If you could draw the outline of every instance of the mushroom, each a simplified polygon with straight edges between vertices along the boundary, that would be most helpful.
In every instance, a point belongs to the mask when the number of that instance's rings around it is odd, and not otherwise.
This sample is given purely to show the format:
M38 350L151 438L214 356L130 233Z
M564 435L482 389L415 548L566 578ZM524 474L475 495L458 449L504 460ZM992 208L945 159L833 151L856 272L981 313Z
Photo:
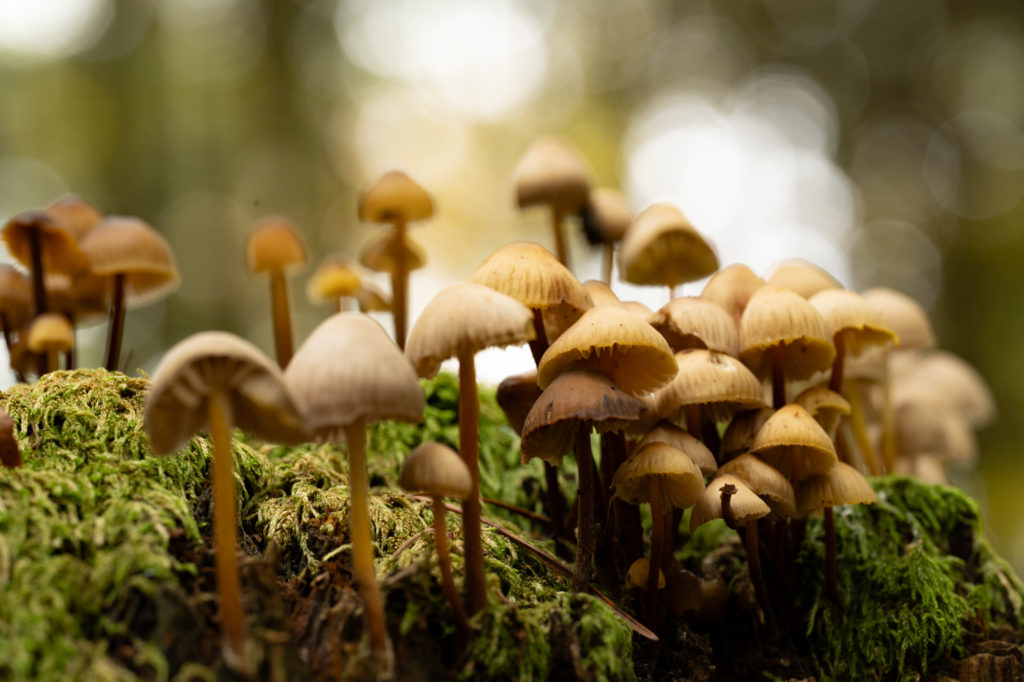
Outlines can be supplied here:
M859 293L843 289L825 289L811 296L808 301L819 311L826 323L826 327L831 333L836 352L829 383L829 388L837 393L843 393L843 370L845 357L859 355L873 347L886 347L896 343L898 339L879 313L867 303Z
M751 442L750 450L789 477L794 486L808 476L826 473L837 461L837 455L832 441L826 432L804 408L797 404L789 404L779 409L764 422Z
M258 349L247 341L227 332L209 331L190 336L170 349L156 368L144 405L145 425L153 450L158 454L170 454L184 447L191 436L201 429L208 429L213 445L212 477L214 546L225 660L233 669L249 672L246 648L246 632L236 554L238 521L230 428L234 426L271 441L294 443L304 440L305 434L294 400L285 386L279 369Z
M756 290L765 285L765 281L754 273L746 266L742 264L732 264L719 270L710 277L703 290L700 297L705 300L711 301L726 310L734 319L738 325L743 313L750 298Z
M41 211L27 211L14 216L3 228L2 237L13 257L30 269L33 283L33 299L35 303L35 316L48 311L44 277L46 272L61 272L67 274L76 274L87 269L89 261L70 232L65 229L48 213Z
M383 601L376 578L368 505L368 476L366 464L366 426L374 422L393 419L416 423L423 418L424 396L413 369L379 323L363 313L344 312L335 314L320 324L299 348L284 373L285 381L296 397L302 409L307 427L318 442L346 441L348 446L350 501L349 531L352 545L352 564L365 608L365 618L371 646L382 674L389 674L393 667L390 641L387 633Z
M434 537L442 579L442 589L452 609L456 624L461 636L468 632L468 622L454 580L449 557L444 497L454 497L463 500L471 493L472 483L469 471L458 455L451 448L434 441L422 444L411 451L404 461L399 477L399 486L410 491L424 491L430 495L432 502Z
M45 356L46 373L54 371L58 368L58 360L59 354L69 352L74 343L74 333L70 323L62 313L46 313L37 317L32 323L28 331L27 346L30 351Z
M708 300L692 297L680 297L672 300L663 306L649 318L649 322L666 340L675 352L691 348L704 348L738 357L739 353L739 332L737 322L724 309Z
M13 432L14 424L13 420L6 410L0 407L0 466L11 468L23 466L23 462L21 456L19 446Z
M66 195L59 198L46 207L45 212L55 219L60 226L68 231L76 240L80 241L82 237L102 220L102 215L96 207L84 199L76 195Z
M83 237L80 247L88 258L92 273L104 278L108 287L110 304L105 366L110 371L117 369L124 324L125 307L137 307L149 304L169 294L178 287L180 279L174 257L169 245L160 234L142 220L133 217L111 216L104 219Z
M357 265L342 255L336 254L324 259L308 281L307 288L307 295L310 301L315 302L330 301L333 305L335 314L344 310L343 299L354 296L362 284L362 277Z
M632 220L632 210L626 198L621 191L611 188L597 188L590 192L588 200L584 207L581 215L584 233L590 243L601 246L603 251L602 272L603 283L611 283L615 245L621 241Z
M468 600L468 611L471 615L484 608L487 600L483 564L478 458L479 409L474 356L479 351L489 347L521 344L534 338L533 316L527 308L517 301L485 286L464 282L443 288L426 306L410 332L406 353L419 376L429 378L437 374L443 361L454 356L459 363L459 453L471 473L472 489L462 506Z
M371 251L365 251L360 260L363 265L373 270L390 273L391 280L396 341L401 349L405 349L407 321L407 295L409 271L422 266L422 256L416 264L417 248L406 233L408 224L432 217L434 212L433 201L425 189L402 172L395 170L384 174L367 190L359 196L358 217L363 221L392 225L392 233L375 243L388 254L387 258L375 257Z
M765 282L769 285L789 289L795 292L804 298L809 299L814 295L822 291L837 289L843 289L843 285L825 270L807 261L800 259L791 259L778 264Z
M519 208L542 204L550 206L556 259L568 267L568 259L562 223L566 215L578 214L587 202L590 186L586 165L576 149L563 139L555 136L545 136L532 143L518 163L514 173L517 204Z
M249 270L255 274L267 272L270 282L272 316L276 357L281 368L285 368L293 355L293 343L287 283L284 272L289 268L305 264L307 258L305 245L298 231L292 223L283 217L272 216L258 222L250 228L246 240L246 259Z

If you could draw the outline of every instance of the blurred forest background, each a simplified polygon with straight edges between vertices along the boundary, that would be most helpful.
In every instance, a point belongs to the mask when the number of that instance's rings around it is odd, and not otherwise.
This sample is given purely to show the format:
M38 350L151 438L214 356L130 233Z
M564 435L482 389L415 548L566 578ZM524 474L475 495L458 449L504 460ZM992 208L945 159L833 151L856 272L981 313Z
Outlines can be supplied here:
M824 267L853 289L883 284L912 295L932 313L942 346L970 360L991 383L1000 407L1000 420L980 434L983 455L979 468L956 479L983 504L989 535L1020 572L1024 567L1024 464L1016 430L1024 407L1024 286L1024 3L957 0L701 0L560 0L0 0L0 216L37 208L68 192L80 193L106 213L139 215L163 233L176 251L184 283L167 301L128 313L125 344L131 366L151 370L163 349L190 333L213 328L233 330L271 351L267 283L245 273L242 242L250 223L273 212L290 216L302 230L315 263L333 251L355 255L375 229L356 220L357 193L384 170L402 168L434 194L438 213L413 231L430 256L429 266L412 274L412 314L443 285L462 278L494 249L517 238L549 243L547 213L515 210L511 178L516 161L536 136L555 132L573 141L590 163L594 184L624 188L637 211L656 199L674 201L715 244L722 264L745 262L760 274L785 257L802 257ZM298 340L330 312L305 300L304 277L292 278ZM581 279L597 277L599 260L576 231L569 244L572 267ZM82 360L100 364L104 325L82 334ZM659 307L665 295L615 283L618 294ZM685 287L683 293L699 293L702 282Z

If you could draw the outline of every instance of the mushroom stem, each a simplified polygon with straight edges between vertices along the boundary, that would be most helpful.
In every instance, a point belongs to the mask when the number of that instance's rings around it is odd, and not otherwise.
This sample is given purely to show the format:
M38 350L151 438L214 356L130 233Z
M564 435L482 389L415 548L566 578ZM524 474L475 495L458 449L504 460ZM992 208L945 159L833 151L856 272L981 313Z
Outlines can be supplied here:
M843 378L845 354L845 346L843 334L839 333L834 336L834 344L836 352L829 383L829 389L837 393L842 393Z
M406 230L405 222L400 221L393 224L396 235L396 239L401 248L395 249L394 260L394 266L390 274L392 291L393 303L392 309L395 328L396 341L399 347L404 351L407 331L407 297L409 273L405 250L401 247L404 243L404 234Z
M595 535L594 500L595 496L595 465L591 448L590 437L591 426L585 422L577 430L574 452L578 466L579 504L577 550L572 587L573 592L587 592L592 572Z
M554 235L555 247L555 255L559 262L568 267L566 245L562 226L564 213L562 209L552 206L551 212L552 218L552 227Z
M824 508L825 550L825 573L826 593L835 603L839 603L839 597L837 585L836 568L836 541L833 508L830 506Z
M684 408L686 424L686 429L693 437L702 442L704 441L703 435L702 410L700 404L686 404Z
M2 327L3 335L9 357L10 357L13 344L12 337L11 339L10 325L8 321L6 311L0 310L0 327Z
M561 492L557 468L545 460L544 465L547 509L552 535L556 542L556 552L560 546L558 540L565 536L565 500Z
M115 371L119 361L120 347L122 342L124 323L124 286L125 274L118 273L113 276L110 314L109 316L105 368L109 371Z
M849 423L858 449L863 457L870 475L880 475L877 455L867 433L867 429L864 416L864 408L862 398L861 388L858 382L854 382L847 394L851 409Z
M461 639L468 631L468 622L455 583L450 561L448 543L446 521L445 523L446 509L442 496L432 495L433 526L439 566L442 578L442 589L452 609L455 622Z
M368 510L368 479L365 448L365 419L358 419L344 428L345 436L348 445L350 500L349 532L352 545L352 559L355 576L364 605L366 626L369 633L371 650L390 668L387 657L390 649L390 644L386 628L383 601L377 582L374 564L373 545Z
M46 374L55 371L59 368L59 351L54 348L46 349L45 357Z
M541 360L549 345L546 335L546 330L544 324L542 310L534 307L531 311L533 315L533 325L535 333L535 338L528 343L535 361L535 365L539 366Z
M30 253L32 264L33 293L35 305L36 318L48 311L48 304L44 280L44 274L42 258L42 247L40 235L38 229L29 229L29 239Z
M883 403L881 420L882 424L882 430L881 439L883 464L886 472L894 471L896 452L895 421L891 387L890 352L887 348L884 355L882 386L883 384Z
M237 513L233 455L229 430L232 419L230 403L222 390L211 393L209 400L209 426L213 447L213 514L214 546L218 592L220 599L222 629L227 647L225 651L227 662L235 669L244 661L246 632L236 551L237 541Z
M745 527L744 541L748 559L749 573L754 586L756 598L770 628L775 630L774 618L768 596L760 559L758 533L758 522L755 518L746 522Z
M610 286L613 268L614 252L614 243L607 243L603 245L603 260L602 271L603 281Z
M291 360L293 353L293 342L287 284L283 269L277 268L269 271L273 328L276 356L279 365L283 370Z
M65 316L69 323L72 330L72 346L64 352L65 370L72 370L76 368L77 364L77 336L75 332L75 315L71 312L66 312Z
M647 581L647 589L653 603L656 603L656 593L658 585L658 575L662 562L662 554L665 543L665 526L663 517L661 484L658 476L649 476L649 492L652 522L652 532L651 553L649 563L649 571Z
M459 453L471 476L472 484L469 496L462 502L463 520L463 530L468 614L473 615L487 606L487 598L483 563L480 489L478 459L478 444L479 410L474 359L472 352L460 351L457 356L459 368Z
M771 349L772 377L773 399L773 408L777 410L786 405L785 387L784 349L778 345L773 345Z

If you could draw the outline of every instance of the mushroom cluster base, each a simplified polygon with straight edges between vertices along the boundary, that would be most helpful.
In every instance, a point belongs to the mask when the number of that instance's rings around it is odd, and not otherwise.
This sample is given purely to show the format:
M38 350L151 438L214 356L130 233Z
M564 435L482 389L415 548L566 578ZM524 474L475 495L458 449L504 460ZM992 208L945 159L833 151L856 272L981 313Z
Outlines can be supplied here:
M430 501L401 493L395 484L403 456L418 443L431 438L457 446L457 384L445 374L425 384L427 407L423 425L383 423L369 430L371 518L398 680L860 679L1015 679L1024 674L1024 587L982 538L977 505L959 491L894 477L873 479L878 504L837 510L839 604L824 595L822 522L811 518L801 552L791 564L793 591L787 606L774 594L779 631L771 632L759 619L742 544L736 533L717 523L704 525L676 555L684 568L707 580L720 575L730 590L723 614L713 621L668 617L657 643L637 635L608 605L589 595L570 595L568 580L553 571L536 552L489 527L483 533L491 607L472 618L470 638L460 650L433 556ZM34 385L12 387L0 400L13 419L25 467L0 470L0 679L186 680L232 678L221 657L210 534L209 440L194 438L183 456L153 457L142 430L142 398L148 380L98 370L50 373ZM239 490L242 586L258 680L367 679L368 650L348 552L345 454L335 446L283 447L235 438L236 484ZM542 507L544 473L539 463L519 465L518 442L487 389L481 393L481 486L484 496L538 512ZM556 554L541 525L511 511L485 504L485 516L549 555ZM461 584L461 533L457 514L448 518L456 580ZM626 611L639 613L637 597L613 588L607 594ZM576 493L572 466L560 481L569 500Z

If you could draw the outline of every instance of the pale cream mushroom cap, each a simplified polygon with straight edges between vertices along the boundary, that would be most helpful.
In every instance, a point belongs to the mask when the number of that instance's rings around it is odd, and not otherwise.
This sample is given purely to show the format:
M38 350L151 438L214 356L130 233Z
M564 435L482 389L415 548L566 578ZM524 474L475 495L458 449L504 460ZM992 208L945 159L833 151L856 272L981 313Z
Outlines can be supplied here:
M423 491L431 495L464 499L469 496L472 488L471 474L459 455L449 447L436 441L429 441L418 446L409 453L404 461L400 472L398 484L404 489L412 492Z
M771 274L766 280L767 284L792 290L806 299L822 291L834 289L843 289L842 284L825 270L820 267L802 259L791 259L778 264L774 268Z
M842 335L845 352L849 355L859 355L871 348L879 346L885 347L897 343L898 339L876 308L872 307L859 293L842 289L825 289L811 296L808 300L821 314L833 339Z
M514 172L517 205L521 208L544 203L564 212L575 212L586 203L590 189L587 167L579 152L564 139L554 136L544 136L532 143L518 163Z
M834 445L830 437L818 423L802 406L792 403L784 406L778 410L762 425L750 447L750 451L771 464L785 475L790 476L794 450L801 459L802 463L800 480L813 475L824 473L838 461Z
M735 319L721 307L712 302L700 298L690 297L679 297L667 303L649 318L649 323L664 336L673 350L678 352L687 348L705 348L739 357L739 330Z
M851 466L843 462L839 462L828 471L807 479L800 484L797 491L797 512L800 517L825 508L840 506L847 504L870 504L877 501L877 497L865 477Z
M936 346L936 338L932 324L923 307L910 297L895 290L884 287L874 287L863 292L864 299L881 314L882 318L898 337L898 348L902 350L930 348Z
M796 510L795 492L791 483L783 474L766 462L749 453L745 453L728 461L719 468L719 474L731 474L743 480L752 490L769 504L775 514L785 517L793 517Z
M704 491L704 478L699 468L684 451L662 442L650 442L638 448L616 470L612 482L614 497L635 505L651 502L650 477L659 477L662 509L675 508L684 509L693 505ZM694 448L700 443L695 441Z
M102 219L102 215L95 206L81 197L74 195L66 195L59 198L46 207L45 212L56 219L57 223L71 234L78 241Z
M433 216L433 201L429 193L402 171L393 170L384 174L369 188L360 194L358 208L358 215L361 221L383 224L406 223L427 219Z
M677 207L666 203L652 204L638 215L624 236L619 247L619 262L622 279L635 284L673 286L701 279L713 273L718 267L718 260L713 249Z
M736 263L725 267L713 274L705 286L700 297L718 305L728 312L738 324L749 300L755 291L765 285L765 281L752 271L745 265Z
M676 353L677 373L672 380L655 392L655 399L659 416L674 421L680 418L686 405L701 405L714 421L724 421L738 411L755 409L766 405L762 385L754 374L736 358L722 353L701 349L690 349Z
M639 442L638 447L650 442L660 442L684 451L699 468L704 476L711 476L719 469L714 456L706 446L682 428L665 420L661 420L645 434Z
M767 285L757 290L751 297L740 320L740 343L742 360L759 378L771 375L771 347L781 346L784 353L787 380L805 378L818 371L830 368L836 354L829 332L821 315L807 300L790 290Z
M770 507L739 478L730 474L720 474L708 484L693 508L690 519L690 529L692 534L701 525L717 518L723 518L721 499L722 489L729 485L735 486L736 492L730 497L730 509L733 520L738 524L768 516L771 512Z

